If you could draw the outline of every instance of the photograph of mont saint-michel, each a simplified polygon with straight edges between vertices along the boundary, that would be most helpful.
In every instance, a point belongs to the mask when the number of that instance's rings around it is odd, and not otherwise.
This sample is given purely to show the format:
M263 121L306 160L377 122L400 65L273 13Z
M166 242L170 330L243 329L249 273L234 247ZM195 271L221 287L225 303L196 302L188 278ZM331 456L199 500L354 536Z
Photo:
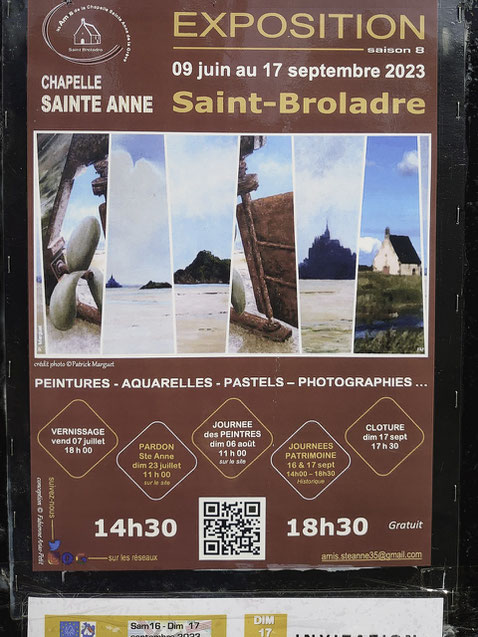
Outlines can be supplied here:
M294 137L295 159L295 191L297 238L299 265L299 290L302 349L303 353L324 354L349 353L353 352L353 328L356 282L356 266L361 200L364 168L365 136L338 136L318 135Z

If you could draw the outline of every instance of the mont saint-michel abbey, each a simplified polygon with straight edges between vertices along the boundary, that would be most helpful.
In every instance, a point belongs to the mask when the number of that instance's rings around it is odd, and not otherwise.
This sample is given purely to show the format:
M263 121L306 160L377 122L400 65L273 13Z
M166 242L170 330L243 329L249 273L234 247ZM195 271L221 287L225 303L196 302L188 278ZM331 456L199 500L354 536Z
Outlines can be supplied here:
M325 232L320 237L316 237L312 245L308 251L308 257L303 262L299 264L299 279L355 279L356 254L351 252L351 250L342 246L339 240L330 238L330 233L327 221Z

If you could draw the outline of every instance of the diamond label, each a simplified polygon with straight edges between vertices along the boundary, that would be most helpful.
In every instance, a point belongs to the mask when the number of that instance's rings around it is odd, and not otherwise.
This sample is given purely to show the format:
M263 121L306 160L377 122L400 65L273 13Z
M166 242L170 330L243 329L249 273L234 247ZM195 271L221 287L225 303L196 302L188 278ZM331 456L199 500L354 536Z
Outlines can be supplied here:
M37 436L38 443L63 470L72 478L79 479L84 477L113 451L118 446L118 437L111 427L100 417L88 403L80 399L76 399L71 402L41 429Z
M237 478L259 458L272 444L273 436L269 430L242 401L236 398L229 398L203 422L192 434L193 443L216 469L225 477L229 479Z
M197 465L197 458L169 427L158 421L150 424L137 436L117 454L116 462L119 467L149 499L157 501L161 500L167 495L193 472Z
M346 441L365 463L378 475L383 477L389 475L415 451L421 446L425 438L424 432L392 398L385 397L380 399L349 427L345 434Z
M349 467L352 459L348 453L318 421L310 420L305 423L282 444L271 456L271 464L276 470L301 497L307 500L314 500L337 480Z

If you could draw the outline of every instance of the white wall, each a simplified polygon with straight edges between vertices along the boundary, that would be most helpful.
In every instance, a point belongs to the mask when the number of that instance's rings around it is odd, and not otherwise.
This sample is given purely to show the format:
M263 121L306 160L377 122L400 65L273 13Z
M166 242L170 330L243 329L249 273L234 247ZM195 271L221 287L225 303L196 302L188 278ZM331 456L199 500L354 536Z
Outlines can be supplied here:
M405 275L411 275L420 276L421 274L421 266L420 266L416 264L401 264L400 269L400 274Z
M400 263L391 243L387 236L383 241L381 246L373 261L373 271L383 272L384 268L389 267L389 273L395 275L400 274Z

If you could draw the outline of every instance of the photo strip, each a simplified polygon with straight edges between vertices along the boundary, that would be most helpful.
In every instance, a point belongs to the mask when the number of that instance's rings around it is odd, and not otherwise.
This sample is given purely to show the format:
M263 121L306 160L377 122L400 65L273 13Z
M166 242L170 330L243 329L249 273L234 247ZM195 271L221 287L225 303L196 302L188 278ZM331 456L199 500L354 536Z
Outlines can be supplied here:
M238 137L221 135L180 135L168 134L166 138L167 168L171 215L172 233L177 350L178 354L226 353L230 291L233 221L237 182Z
M360 241L354 349L354 353L381 354L421 354L425 353L423 277L424 273L421 210L420 202L418 136L368 136L367 145Z
M297 230L302 352L306 353L325 354L350 353L352 349L356 285L357 252L365 155L365 136L338 136L294 136L296 222Z
M174 319L169 219L165 167L164 139L163 135L128 134L122 135L111 134L111 149L108 226L107 269L103 325L103 354L109 356L139 356L173 354L175 350Z
M37 244L37 267L41 259L44 267L36 275L37 307L37 330L47 328L41 353L50 356L97 356L101 354L101 329L105 259L106 203L108 171L109 135L102 134L39 133L36 137L36 154L39 195L36 210L36 228L41 237L41 246Z
M291 136L241 136L238 182L237 222L233 255L232 302L228 353L296 353L300 351L298 328L296 260L292 158Z

